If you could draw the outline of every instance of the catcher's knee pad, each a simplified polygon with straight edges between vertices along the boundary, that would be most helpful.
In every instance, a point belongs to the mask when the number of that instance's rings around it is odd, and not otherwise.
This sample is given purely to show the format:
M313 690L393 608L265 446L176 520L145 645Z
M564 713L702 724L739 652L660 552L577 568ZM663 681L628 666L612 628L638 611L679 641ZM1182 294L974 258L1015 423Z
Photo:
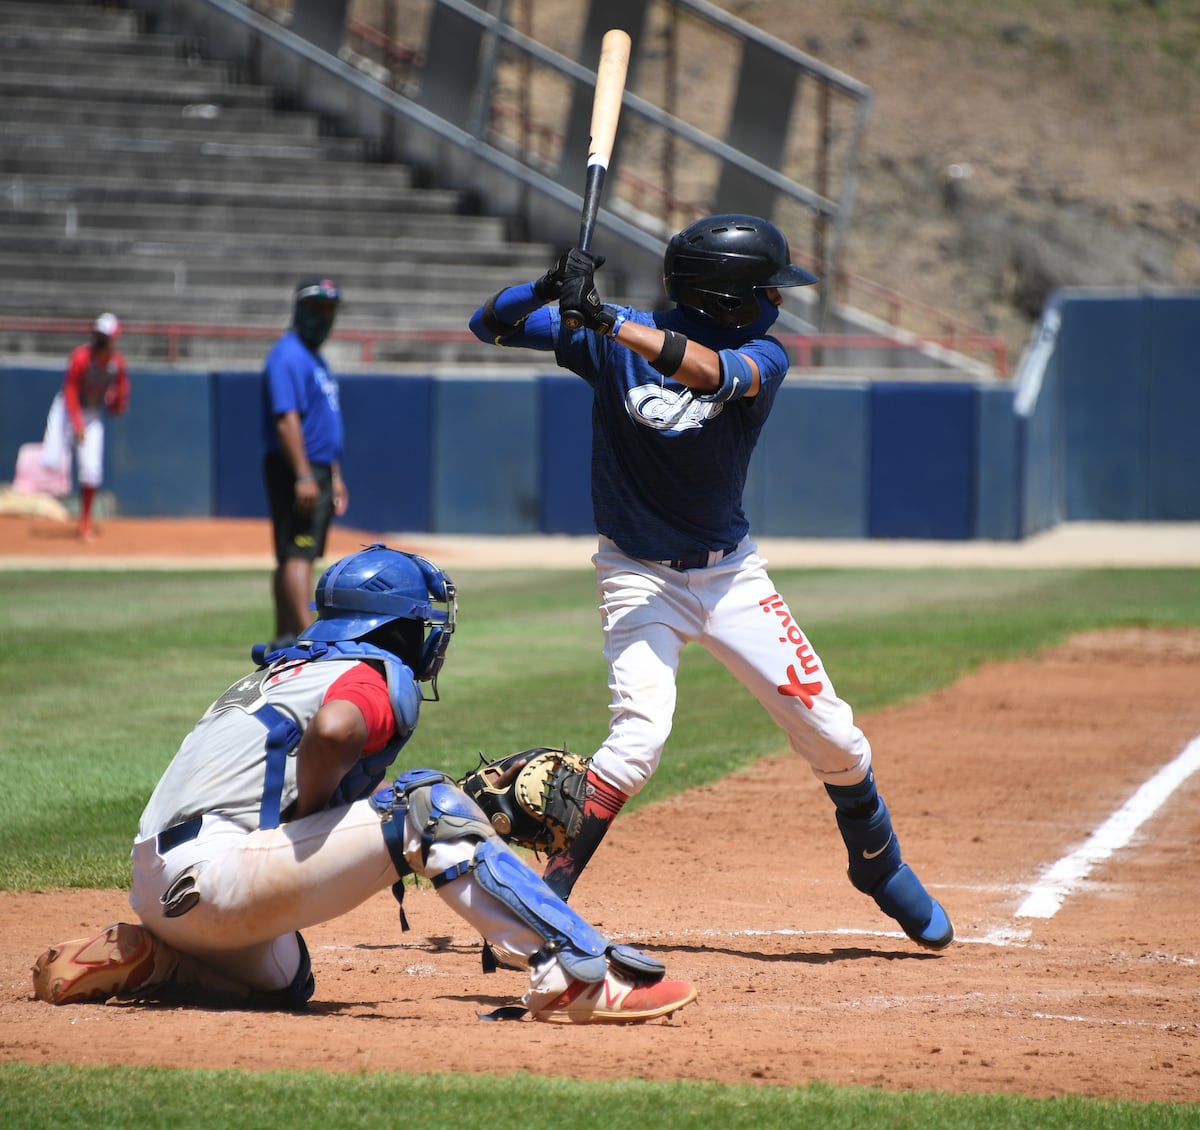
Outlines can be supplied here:
M466 839L479 840L495 836L494 829L479 806L459 788L453 778L434 770L409 770L397 777L392 788L375 793L371 802L381 811L385 838L389 851L401 877L414 871L425 876L430 846L435 843ZM421 846L418 860L404 853L406 815L420 832Z
M659 962L633 947L614 945L566 904L502 842L494 838L478 845L474 858L474 876L484 890L504 904L543 940L546 953L558 958L569 975L581 981L594 984L603 981L607 975L609 962L640 978L660 979L666 970Z

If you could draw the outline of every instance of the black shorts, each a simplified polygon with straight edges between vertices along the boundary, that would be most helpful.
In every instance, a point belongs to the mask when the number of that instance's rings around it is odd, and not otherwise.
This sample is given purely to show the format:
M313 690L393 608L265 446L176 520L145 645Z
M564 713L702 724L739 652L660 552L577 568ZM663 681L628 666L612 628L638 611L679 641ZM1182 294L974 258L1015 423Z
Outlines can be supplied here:
M295 506L295 475L288 460L279 452L268 452L263 461L263 472L273 529L275 554L278 563L290 558L302 558L312 561L324 555L327 535L333 514L332 470L328 464L312 464L311 469L319 488L319 495L315 508L309 512L298 511Z

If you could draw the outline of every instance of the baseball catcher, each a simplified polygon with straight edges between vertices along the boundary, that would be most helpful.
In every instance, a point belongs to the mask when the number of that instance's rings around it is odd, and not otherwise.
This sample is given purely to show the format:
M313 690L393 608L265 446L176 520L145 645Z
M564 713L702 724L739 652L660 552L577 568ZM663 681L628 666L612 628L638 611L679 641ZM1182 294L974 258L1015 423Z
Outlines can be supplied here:
M666 1016L696 999L692 984L666 979L662 963L629 945L615 944L568 906L497 834L497 824L449 776L432 769L410 768L381 789L387 771L416 728L421 704L438 700L436 684L456 622L456 589L432 561L377 543L330 566L316 586L317 619L288 647L254 650L258 667L222 693L183 741L144 810L134 848L130 904L141 921L115 923L92 936L51 945L34 963L34 996L57 1005L120 997L212 1006L302 1010L316 989L313 966L300 930L340 916L382 890L402 897L404 877L415 874L430 880L437 896L485 938L504 965L528 971L529 987L519 1005L505 1006L483 1019L529 1018L554 1023L632 1023ZM569 784L547 758L534 756L519 770L517 795L566 796ZM546 818L527 833L530 843L556 844L557 825Z
M538 854L562 851L569 847L581 831L584 819L588 765L582 758L564 749L537 747L488 762L481 759L481 765L460 782L461 787L485 812L498 835L507 842L529 849Z

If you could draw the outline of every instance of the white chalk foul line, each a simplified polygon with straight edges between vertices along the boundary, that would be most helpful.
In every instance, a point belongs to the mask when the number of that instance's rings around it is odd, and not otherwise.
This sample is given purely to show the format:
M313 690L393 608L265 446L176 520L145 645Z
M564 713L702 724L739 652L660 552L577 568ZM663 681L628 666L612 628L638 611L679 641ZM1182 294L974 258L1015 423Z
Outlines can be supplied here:
M1050 918L1059 910L1064 900L1089 873L1092 867L1129 843L1139 827L1163 805L1177 787L1200 767L1200 736L1192 740L1177 757L1144 782L1127 802L1094 831L1081 846L1052 865L1033 888L1016 912L1016 918Z

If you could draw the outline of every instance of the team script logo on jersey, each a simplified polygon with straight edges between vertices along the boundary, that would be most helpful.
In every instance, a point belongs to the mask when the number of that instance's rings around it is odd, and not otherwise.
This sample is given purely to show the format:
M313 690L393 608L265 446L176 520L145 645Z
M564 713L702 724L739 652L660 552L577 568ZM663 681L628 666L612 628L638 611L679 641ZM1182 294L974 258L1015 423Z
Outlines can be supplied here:
M722 412L723 404L698 400L688 388L679 391L656 384L648 384L629 389L626 395L626 407L629 414L635 421L659 431L684 431L702 427L706 421Z

